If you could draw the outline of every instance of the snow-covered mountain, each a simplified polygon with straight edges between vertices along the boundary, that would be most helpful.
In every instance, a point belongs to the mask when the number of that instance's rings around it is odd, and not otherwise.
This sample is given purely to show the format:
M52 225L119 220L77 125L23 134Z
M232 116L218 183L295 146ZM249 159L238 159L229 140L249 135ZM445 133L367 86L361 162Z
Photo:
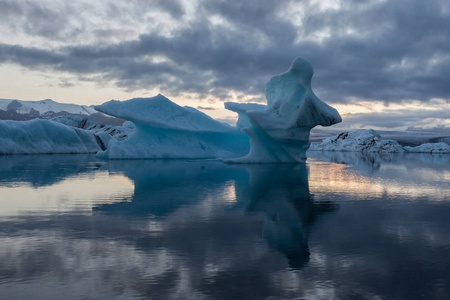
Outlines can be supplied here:
M37 118L42 119L51 119L59 116L70 115L78 115L85 116L100 123L119 125L123 123L123 121L116 118L113 118L100 113L90 106L82 105L61 103L48 99L37 101L27 101L11 99L0 99L0 120L19 120L17 121L29 120Z

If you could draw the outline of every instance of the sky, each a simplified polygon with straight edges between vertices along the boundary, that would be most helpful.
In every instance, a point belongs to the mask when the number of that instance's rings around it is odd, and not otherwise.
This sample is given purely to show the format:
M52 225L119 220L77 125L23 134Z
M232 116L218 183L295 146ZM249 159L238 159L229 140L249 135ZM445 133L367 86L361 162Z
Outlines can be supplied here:
M207 0L131 0L127 1L55 0L0 0L0 98L26 100L40 100L49 98L59 102L82 104L100 104L112 99L124 100L136 97L150 97L161 93L176 103L195 107L215 118L225 121L236 118L234 114L223 109L223 101L265 103L264 86L271 77L287 70L294 58L300 56L310 61L314 68L312 87L318 98L338 109L344 121L336 127L404 130L409 127L423 128L442 127L450 129L450 1L446 0L335 0L306 0L302 1L280 0L251 0L243 1Z

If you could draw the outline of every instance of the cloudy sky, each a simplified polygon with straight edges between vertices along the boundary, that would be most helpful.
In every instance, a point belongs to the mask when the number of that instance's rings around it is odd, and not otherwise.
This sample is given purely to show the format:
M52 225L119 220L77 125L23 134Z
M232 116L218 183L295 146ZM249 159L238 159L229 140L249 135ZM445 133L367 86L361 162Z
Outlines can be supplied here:
M295 57L302 56L311 62L315 70L312 85L317 96L339 110L344 120L341 126L401 129L410 126L423 127L450 126L450 2L446 0L397 0L393 1L373 0L306 0L302 1L272 0L227 1L223 0L141 0L115 1L0 0L0 98L34 100L49 98L60 102L84 104L99 104L112 99L124 100L134 97L149 97L161 93L179 104L194 106L215 117L225 119L234 116L222 109L224 101L255 102L265 103L264 85L272 76L286 71Z

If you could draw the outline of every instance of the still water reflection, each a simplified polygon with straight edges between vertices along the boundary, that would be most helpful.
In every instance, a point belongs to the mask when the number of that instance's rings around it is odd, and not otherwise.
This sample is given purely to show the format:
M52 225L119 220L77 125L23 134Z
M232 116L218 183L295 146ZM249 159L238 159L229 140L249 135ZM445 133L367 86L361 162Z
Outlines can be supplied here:
M332 154L314 153L305 165L228 165L213 161L99 161L90 156L79 155L61 156L16 156L0 157L0 295L6 299L115 299L403 299L450 299L450 164L448 156L357 156L353 154Z

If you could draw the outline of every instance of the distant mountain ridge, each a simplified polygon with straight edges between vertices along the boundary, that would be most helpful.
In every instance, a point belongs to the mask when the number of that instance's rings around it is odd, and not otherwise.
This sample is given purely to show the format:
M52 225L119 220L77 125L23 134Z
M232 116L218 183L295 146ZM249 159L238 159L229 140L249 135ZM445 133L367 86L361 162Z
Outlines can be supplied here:
M91 119L103 124L108 124L119 125L123 123L123 120L107 116L97 111L92 106L82 105L61 103L48 99L37 101L28 101L13 99L0 99L0 120L7 120L24 121L38 118L41 119L50 119L61 116L70 115L76 115L83 116L89 119Z

